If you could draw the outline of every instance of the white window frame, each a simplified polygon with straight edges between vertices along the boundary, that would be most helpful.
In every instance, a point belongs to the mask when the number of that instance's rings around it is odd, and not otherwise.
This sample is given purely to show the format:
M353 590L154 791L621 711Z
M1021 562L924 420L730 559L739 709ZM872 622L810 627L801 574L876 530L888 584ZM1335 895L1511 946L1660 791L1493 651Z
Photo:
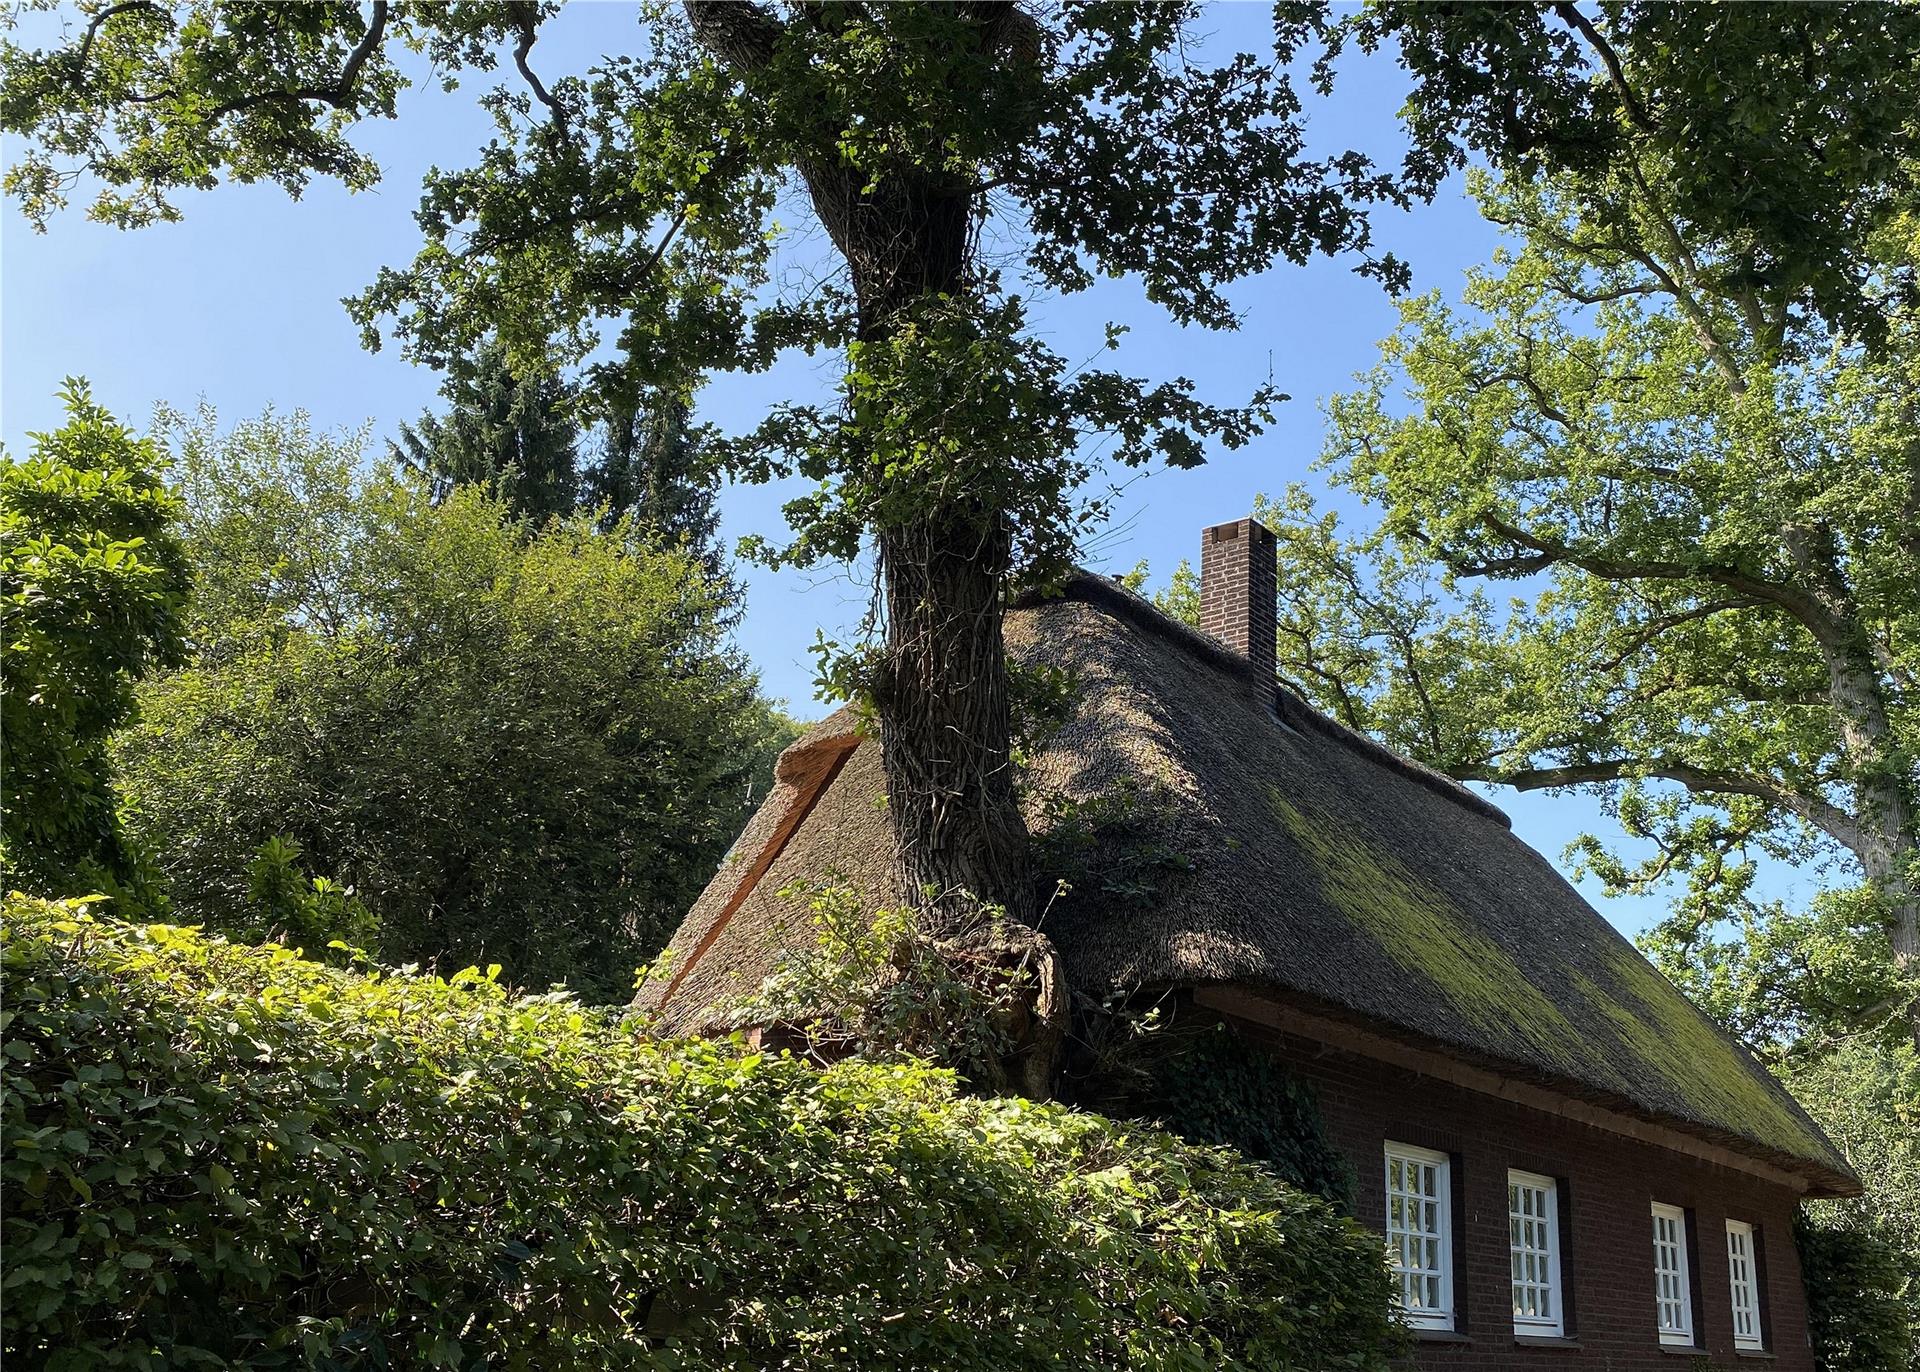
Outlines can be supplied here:
M1516 1336L1563 1336L1565 1332L1562 1271L1556 1179L1512 1168L1508 1171L1509 1240L1514 1328ZM1529 1303L1537 1309L1544 1306L1546 1314L1526 1312ZM1530 1277L1525 1270L1530 1258L1534 1269Z
M1453 1277L1450 1158L1448 1154L1388 1140L1384 1145L1385 1219L1389 1262L1398 1289L1403 1317L1415 1329L1452 1330L1455 1324ZM1408 1261L1408 1243L1434 1244L1434 1266L1424 1263L1424 1252L1413 1263ZM1422 1284L1423 1303L1415 1307L1406 1303L1412 1282ZM1424 1304L1425 1286L1430 1281L1437 1281L1439 1305ZM1415 1188L1409 1189L1403 1182L1409 1168L1417 1169ZM1397 1187L1394 1180L1395 1162L1400 1164L1403 1183ZM1408 1221L1409 1210L1417 1206L1421 1212L1411 1225ZM1395 1200L1401 1202L1401 1222L1394 1222ZM1433 1228L1426 1226L1428 1206L1432 1208ZM1430 1174L1432 1193L1420 1188Z
M1686 1211L1681 1207L1654 1201L1651 1205L1656 1305L1656 1326L1662 1345L1696 1347L1691 1277L1687 1248L1688 1228ZM1671 1226L1671 1239L1662 1236L1662 1221ZM1670 1278L1678 1300L1669 1297L1667 1283ZM1677 1322L1669 1319L1669 1310L1678 1314Z
M1735 1345L1738 1350L1764 1351L1765 1343L1761 1317L1756 1229L1751 1223L1729 1219L1725 1223L1728 1248L1730 1297Z

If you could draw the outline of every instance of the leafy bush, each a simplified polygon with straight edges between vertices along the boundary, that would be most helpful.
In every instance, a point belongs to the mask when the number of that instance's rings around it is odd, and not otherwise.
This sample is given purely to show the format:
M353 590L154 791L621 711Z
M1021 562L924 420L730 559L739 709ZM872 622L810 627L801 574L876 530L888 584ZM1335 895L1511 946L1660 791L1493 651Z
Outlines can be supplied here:
M908 1064L847 1063L824 1071L728 1045L653 1042L562 995L512 999L488 972L447 978L326 968L277 947L238 947L185 929L97 920L81 908L12 897L5 913L4 1356L56 1368L230 1366L625 1368L1379 1368L1399 1346L1378 1239L1229 1154L1050 1105L957 1097L947 1074Z
M1904 1372L1914 1355L1909 1309L1901 1291L1912 1276L1904 1272L1895 1249L1867 1230L1842 1226L1803 1215L1795 1228L1808 1299L1810 1332L1817 1365L1825 1372Z
M1920 1160L1920 1056L1911 1043L1889 1043L1876 1036L1862 1034L1816 1055L1790 1056L1779 1070L1784 1081L1844 1152L1864 1182L1861 1197L1809 1204L1801 1238L1817 1355L1827 1372L1920 1372Z
M363 436L315 434L302 416L267 416L223 432L207 414L171 423L197 585L192 665L140 688L142 721L114 741L131 823L159 855L173 890L172 918L252 940L280 913L247 860L277 838L298 850L294 887L322 877L352 890L359 906L305 898L277 925L315 950L332 938L363 940L349 925L314 925L364 908L374 924L363 942L385 961L457 966L501 962L510 981L539 988L560 980L599 999L624 999L636 964L655 951L707 880L770 781L773 757L790 736L727 641L727 587L708 581L697 553L661 544L624 523L602 532L591 513L533 528L481 488L454 488L436 503L423 482L365 470Z
M255 916L251 926L237 931L244 941L282 940L292 946L316 951L344 941L354 947L372 940L378 933L377 921L349 889L343 889L327 877L308 877L300 865L302 854L297 842L278 834L264 843L248 866L248 906Z
M150 438L137 438L92 400L85 382L69 380L63 390L67 421L57 432L32 435L32 452L25 461L0 460L0 611L6 622L0 662L0 741L5 759L4 849L0 863L18 881L55 894L111 893L133 908L122 913L154 912L160 901L157 881L123 831L107 753L108 736L134 712L134 681L153 669L176 664L185 652L181 632L188 582L186 556L174 531L182 508L163 483L164 455Z
M1335 1202L1343 1211L1351 1209L1355 1180L1352 1164L1330 1142L1313 1088L1293 1075L1268 1050L1246 1043L1226 1024L1207 1025L1182 1044L1182 1051L1162 1057L1144 1117L1192 1142L1231 1146L1244 1156L1263 1162L1287 1183Z
M1199 1145L1224 1146L1270 1169L1282 1182L1332 1202L1343 1214L1352 1211L1355 1178L1351 1163L1330 1141L1313 1087L1293 1074L1266 1048L1248 1041L1230 1026L1168 996L1147 996L1079 1004L1074 1049L1063 1077L1062 1099L1108 1116L1138 1121Z

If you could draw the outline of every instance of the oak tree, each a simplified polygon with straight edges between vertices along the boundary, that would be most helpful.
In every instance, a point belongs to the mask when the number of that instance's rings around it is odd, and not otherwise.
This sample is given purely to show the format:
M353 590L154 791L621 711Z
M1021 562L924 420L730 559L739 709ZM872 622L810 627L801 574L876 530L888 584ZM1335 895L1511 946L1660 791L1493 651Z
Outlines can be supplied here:
M1196 41L1201 4L1134 5L1072 0L1038 17L1008 3L779 5L709 0L645 7L631 52L611 53L581 78L541 79L537 43L554 4L260 4L130 2L95 6L48 48L9 47L0 125L27 139L9 182L29 214L43 220L84 176L98 189L91 214L124 225L174 217L174 191L229 179L277 181L296 193L313 175L370 185L378 168L351 140L361 119L389 116L421 57L447 78L510 58L519 79L481 96L498 129L471 169L430 175L419 217L426 242L411 264L388 269L352 307L371 345L393 338L414 358L441 365L496 335L515 369L579 368L589 389L685 396L707 370L764 368L786 349L838 351L845 363L836 405L781 407L725 454L745 478L801 474L818 488L787 507L793 536L756 545L774 563L849 558L870 543L881 573L882 642L844 672L876 707L905 888L955 916L983 899L1022 917L1031 907L1024 829L1013 791L1000 606L1011 578L1045 581L1064 571L1091 506L1077 492L1092 470L1089 439L1105 435L1109 460L1192 465L1212 440L1235 446L1256 433L1272 392L1205 404L1187 379L1147 380L1102 367L1074 368L1026 329L1024 287L1076 292L1102 276L1131 276L1179 322L1224 329L1237 322L1222 286L1279 259L1356 250L1366 271L1397 279L1397 264L1369 258L1363 203L1395 189L1360 156L1308 157L1288 61L1323 27L1317 5L1278 11L1273 52L1205 55ZM768 280L782 204L824 228L842 273L797 293ZM1017 237L1018 281L1010 286L979 246L996 225Z
M1633 861L1588 841L1582 854L1614 888L1638 889L1683 875L1688 889L1656 942L1671 970L1756 1041L1889 1021L1920 1030L1920 435L1916 212L1920 205L1920 19L1897 7L1619 7L1561 33L1588 55L1577 82L1516 87L1511 107L1460 125L1495 166L1477 181L1482 210L1515 240L1451 308L1435 295L1408 302L1381 369L1331 407L1335 477L1381 515L1377 531L1355 542L1298 491L1268 510L1282 531L1281 663L1296 687L1349 721L1458 777L1527 789L1577 787L1600 791L1650 857ZM1753 895L1754 853L1837 869L1812 909L1790 909ZM1557 6L1456 16L1504 41L1546 37ZM1473 108L1457 81L1418 109Z

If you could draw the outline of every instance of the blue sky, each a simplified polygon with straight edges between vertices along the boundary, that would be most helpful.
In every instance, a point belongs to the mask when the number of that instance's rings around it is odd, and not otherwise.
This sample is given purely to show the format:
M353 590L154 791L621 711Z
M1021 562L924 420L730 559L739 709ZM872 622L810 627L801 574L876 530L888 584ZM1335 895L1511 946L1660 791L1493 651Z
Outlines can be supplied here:
M65 375L87 376L101 402L137 423L160 401L184 406L204 397L230 422L269 407L306 410L324 427L372 426L377 443L434 402L439 378L389 352L366 354L339 301L370 283L380 266L408 261L419 240L412 216L424 170L465 166L490 130L471 100L479 84L449 96L429 85L403 95L399 121L365 126L358 139L386 168L382 185L358 196L318 182L297 203L273 186L229 186L181 197L185 222L127 233L90 223L72 209L37 236L10 205L0 215L0 435L17 453L27 432L58 424L57 386ZM1233 289L1244 327L1227 335L1175 327L1128 282L1104 283L1078 296L1035 301L1033 321L1058 351L1075 360L1089 356L1108 320L1130 327L1119 365L1150 376L1191 375L1209 400L1240 402L1269 377L1292 397L1266 435L1238 453L1219 453L1197 471L1151 473L1126 485L1113 523L1087 555L1091 566L1120 571L1145 558L1162 578L1181 557L1195 555L1202 526L1247 513L1256 495L1305 479L1322 442L1321 402L1375 362L1375 343L1394 327L1394 307L1377 285L1352 274L1351 263L1318 261L1304 268L1280 267ZM866 584L856 575L747 572L748 609L738 635L772 693L810 715L814 633L851 630L866 605ZM1456 293L1464 269L1487 258L1496 239L1455 185L1430 206L1377 219L1379 243L1413 263L1416 289ZM1406 87L1390 61L1348 62L1340 92L1313 116L1315 145L1398 152L1394 115ZM602 53L633 46L638 18L626 3L574 3L542 31L534 63L544 78L582 70ZM702 395L701 417L743 428L780 400L820 397L832 384L832 362L799 358L760 376L717 378ZM1525 839L1552 859L1580 831L1614 832L1592 799L1495 794ZM727 536L779 529L782 488L732 487L723 502ZM1269 6L1220 4L1210 16L1218 45L1262 49ZM1658 914L1658 902L1602 902L1608 917L1630 933ZM791 249L798 264L819 250L804 240Z

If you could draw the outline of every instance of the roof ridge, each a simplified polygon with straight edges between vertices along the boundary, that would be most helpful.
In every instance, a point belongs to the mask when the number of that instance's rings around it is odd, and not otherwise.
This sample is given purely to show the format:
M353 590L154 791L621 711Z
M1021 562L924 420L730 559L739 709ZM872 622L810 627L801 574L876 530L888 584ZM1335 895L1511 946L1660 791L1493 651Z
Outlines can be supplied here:
M1511 831L1511 819L1501 808L1448 776L1397 752L1325 714L1276 679L1267 681L1250 661L1199 630L1172 616L1113 577L1078 567L1058 587L1029 589L1015 596L1011 608L1029 608L1057 599L1081 601L1107 610L1131 624L1168 641L1223 673L1239 676L1257 688L1272 688L1274 708L1287 726L1309 728L1361 754L1369 760Z

